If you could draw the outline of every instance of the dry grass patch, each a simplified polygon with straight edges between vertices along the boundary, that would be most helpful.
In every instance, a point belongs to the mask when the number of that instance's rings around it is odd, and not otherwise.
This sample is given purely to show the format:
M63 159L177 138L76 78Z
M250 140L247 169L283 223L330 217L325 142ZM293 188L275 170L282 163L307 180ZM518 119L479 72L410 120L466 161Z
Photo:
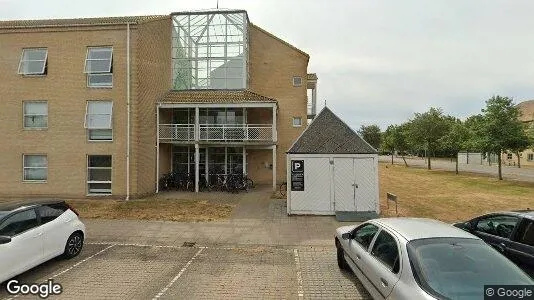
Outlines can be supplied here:
M155 196L147 198L127 201L107 200L101 199L73 200L66 201L70 204L79 212L82 218L111 219L131 219L194 222L211 221L220 219L224 219L230 216L235 206L231 204L221 204L199 200L165 199Z
M534 208L534 183L530 183L511 181L501 181L487 176L467 173L456 175L451 172L413 168L407 168L403 166L379 163L381 210L383 216L393 216L395 212L394 203L390 202L390 207L387 211L385 196L387 191L396 194L399 198L399 215L404 216L436 218L448 222L470 219L474 216L493 211L519 209Z

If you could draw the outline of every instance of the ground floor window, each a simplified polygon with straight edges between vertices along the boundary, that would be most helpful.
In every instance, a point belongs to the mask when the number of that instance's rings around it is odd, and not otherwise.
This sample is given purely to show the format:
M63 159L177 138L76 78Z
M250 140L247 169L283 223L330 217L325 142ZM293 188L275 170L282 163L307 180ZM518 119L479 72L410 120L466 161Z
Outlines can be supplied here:
M23 181L47 181L47 155L23 155Z
M199 150L200 157L199 164L199 174L201 178L207 176L209 182L216 182L217 176L235 173L243 174L243 147L201 147ZM173 146L172 151L172 170L177 173L192 176L195 174L195 146Z
M88 181L87 180L89 194L112 194L112 155L88 155L88 171L87 175Z
M534 159L534 153L529 153L527 156L527 160L529 161L533 161Z

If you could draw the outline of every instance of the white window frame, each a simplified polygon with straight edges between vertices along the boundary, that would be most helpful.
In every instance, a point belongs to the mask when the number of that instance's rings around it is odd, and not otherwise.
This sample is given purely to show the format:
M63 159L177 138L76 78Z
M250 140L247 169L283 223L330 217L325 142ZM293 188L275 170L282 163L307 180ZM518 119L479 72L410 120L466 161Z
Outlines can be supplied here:
M87 48L86 57L84 64L84 72L87 76L86 82L88 87L93 88L113 88L113 74L112 70L113 60L113 46L92 46ZM108 68L107 66L107 71L95 72L94 71L90 72L87 71L87 61L107 61L108 59L101 59L89 58L89 52L93 49L111 49L111 55L109 59L109 63ZM108 84L90 84L90 78L93 77L101 76L104 75L111 75L111 82Z
M23 128L26 130L43 130L48 128L48 101L46 100L27 100L23 101ZM47 109L47 113L45 114L27 114L26 111L26 104L28 103L46 103ZM42 116L46 117L46 126L42 127L27 127L26 124L26 117L28 116Z
M46 48L23 48L22 50L21 57L19 61L18 73L19 75L28 76L44 76L46 75L46 71L48 54L48 49ZM35 61L43 62L43 64L40 72L34 72L26 73L21 71L21 67L24 61L25 62L37 62ZM27 51L34 51L36 50L44 50L45 52L45 56L44 60L33 60L27 59L29 60L24 60L24 53Z
M47 154L23 154L22 157L22 163L23 167L22 178L23 182L31 182L42 183L46 183L48 178L48 159ZM44 157L46 162L46 166L44 167L26 167L25 162L25 158L28 156L42 156ZM38 179L37 180L33 179L26 179L25 176L25 170L27 169L46 169L46 177L44 180Z
M87 195L92 196L105 196L112 195L112 191L113 165L113 157L112 155L102 154L90 154L92 155L87 155L86 162L87 160ZM90 157L92 156L109 156L111 159L111 166L109 167L91 167L90 164ZM98 170L105 170L109 169L111 173L110 176L110 180L106 181L90 180L90 170L93 170L91 169ZM96 192L91 192L91 190L89 187L90 184L110 184L110 187L109 192L107 189L102 192L94 193Z
M295 117L292 117L292 126L295 127L301 127L302 125L302 117L298 117L299 116ZM299 124L295 124L295 122L298 118L299 122Z
M113 141L113 101L109 100L89 100L86 104L86 111L84 121L84 126L87 130L88 140L92 142L108 142ZM101 114L89 114L88 112L89 104L95 102L110 102L111 104L111 110L109 113ZM88 117L92 115L107 116L109 117L108 123L109 121L109 127L105 126L103 127L95 126L93 127L89 126L88 121ZM91 139L90 131L93 130L103 130L101 129L111 130L111 138L108 140L101 140L97 139L95 140Z
M298 87L302 86L302 80L303 80L301 76L294 76L293 79L293 85L294 87ZM298 83L295 81L299 80L299 82Z
M527 156L527 161L533 161L534 159L534 153L528 153Z

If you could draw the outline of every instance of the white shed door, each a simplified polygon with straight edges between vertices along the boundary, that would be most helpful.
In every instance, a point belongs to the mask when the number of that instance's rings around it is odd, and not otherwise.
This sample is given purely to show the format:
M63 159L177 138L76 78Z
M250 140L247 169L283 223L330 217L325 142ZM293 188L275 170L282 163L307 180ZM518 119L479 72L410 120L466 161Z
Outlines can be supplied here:
M356 211L355 191L354 186L354 158L334 158L334 187L335 211Z
M376 211L376 176L373 158L334 158L334 185L335 211Z
M359 159L354 159L355 182L357 186L355 194L357 211L376 211L376 200L377 190L376 173L374 161L372 158L363 158Z
M330 182L331 178L329 158L305 158L304 161L304 191L291 191L291 210L296 211L325 212L332 212L333 208L331 204L330 195Z

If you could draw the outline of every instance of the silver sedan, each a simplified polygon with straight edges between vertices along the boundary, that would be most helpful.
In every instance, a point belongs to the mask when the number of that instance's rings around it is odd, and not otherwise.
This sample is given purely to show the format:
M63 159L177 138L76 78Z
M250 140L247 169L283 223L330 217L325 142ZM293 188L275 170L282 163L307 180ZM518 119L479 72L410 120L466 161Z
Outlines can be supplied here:
M510 261L477 237L443 222L429 219L407 218L386 218L371 220L355 226L345 226L337 229L335 240L339 268L353 271L374 299L484 299L484 285L533 285L534 281Z

